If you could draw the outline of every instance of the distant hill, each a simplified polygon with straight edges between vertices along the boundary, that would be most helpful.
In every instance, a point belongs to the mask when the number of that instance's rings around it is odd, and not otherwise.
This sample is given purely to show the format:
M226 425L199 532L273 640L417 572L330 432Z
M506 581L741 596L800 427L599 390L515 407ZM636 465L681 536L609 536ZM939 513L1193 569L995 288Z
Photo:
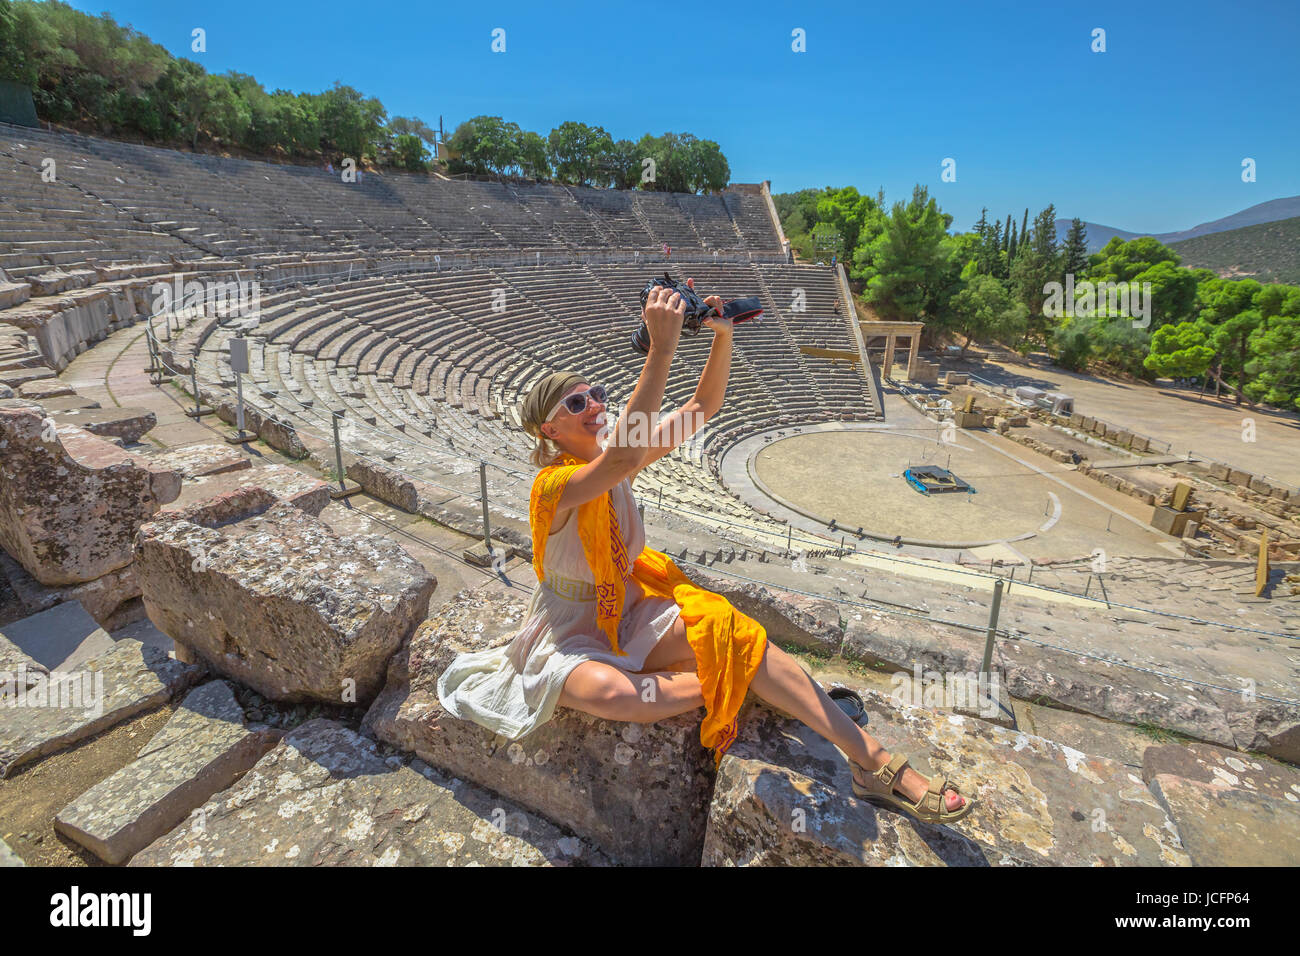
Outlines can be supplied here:
M1227 277L1251 277L1263 282L1278 282L1300 285L1300 216L1279 221L1262 223L1224 231L1218 231L1169 244L1182 258L1182 265L1190 268L1205 267Z
M1300 196L1293 196L1260 203L1226 217L1198 225L1186 230L1156 234L1129 231L1085 221L1087 232L1087 246L1089 253L1098 251L1117 234L1124 242L1147 234L1167 244L1255 225L1300 217ZM1070 219L1056 219L1057 241L1063 243L1070 226Z

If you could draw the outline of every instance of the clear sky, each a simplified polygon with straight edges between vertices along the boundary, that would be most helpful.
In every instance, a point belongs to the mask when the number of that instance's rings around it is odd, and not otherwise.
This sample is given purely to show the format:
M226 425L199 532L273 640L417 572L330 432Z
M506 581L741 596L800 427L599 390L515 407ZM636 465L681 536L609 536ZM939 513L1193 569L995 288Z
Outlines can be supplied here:
M1290 0L1243 3L1190 0L1083 2L1075 0L769 3L765 2L415 3L274 0L72 0L85 13L108 13L211 71L252 73L268 90L321 91L339 80L380 99L392 115L416 115L435 127L441 114L448 129L474 114L498 115L543 134L567 119L603 126L617 139L671 130L716 140L730 161L733 182L771 180L774 193L835 184L905 200L916 182L927 185L959 229L969 229L986 204L992 217L1055 204L1058 214L1140 232L1173 231L1227 215L1256 203L1300 193L1300 3ZM189 51L194 26L207 30L207 52ZM1257 182L1242 182L1244 158L1255 159ZM942 161L955 159L956 182L941 181ZM505 29L505 53L490 50L495 28ZM1095 28L1105 29L1105 52L1092 52ZM807 52L792 51L795 29L804 31Z

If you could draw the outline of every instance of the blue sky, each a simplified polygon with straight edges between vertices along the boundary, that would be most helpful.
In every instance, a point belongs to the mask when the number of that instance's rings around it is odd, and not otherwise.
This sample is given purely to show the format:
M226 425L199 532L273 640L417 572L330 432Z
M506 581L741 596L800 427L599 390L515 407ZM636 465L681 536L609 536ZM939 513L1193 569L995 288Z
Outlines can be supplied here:
M569 119L603 126L618 139L671 130L717 140L731 164L733 182L771 181L775 193L837 184L905 200L916 182L927 185L961 230L970 227L987 204L991 218L1055 203L1057 213L1134 231L1164 232L1191 227L1266 200L1300 194L1300 4L1292 2L1024 2L814 3L414 3L72 0L85 13L108 13L212 72L251 72L269 89L320 91L340 80L382 100L392 115L417 115L434 126L441 114L449 129L470 115L500 115L540 134ZM190 30L207 30L207 53L190 53ZM1093 28L1105 29L1106 53L1091 52ZM505 29L506 52L491 52L492 29ZM1242 183L1241 163L1254 158L1258 181ZM956 182L940 181L943 159L956 160ZM806 53L791 51L794 29L806 31Z

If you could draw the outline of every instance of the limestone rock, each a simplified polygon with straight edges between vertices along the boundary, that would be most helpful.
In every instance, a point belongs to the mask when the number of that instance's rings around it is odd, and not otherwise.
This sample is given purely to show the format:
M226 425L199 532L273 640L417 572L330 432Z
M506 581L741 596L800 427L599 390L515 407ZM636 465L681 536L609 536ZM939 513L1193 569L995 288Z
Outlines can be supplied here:
M112 649L114 641L95 621L78 602L68 602L5 626L0 631L0 635L47 670L69 671L78 667Z
M0 840L0 867L23 867L27 864L2 840Z
M691 580L702 587L723 595L740 611L762 624L769 638L780 644L791 644L825 656L833 656L839 652L843 635L839 607L834 601L787 592L776 588L709 574L694 567L683 570Z
M703 844L705 817L714 774L711 756L700 743L699 728L704 709L652 724L613 722L561 707L549 721L518 741L509 742L476 723L451 717L439 704L436 687L438 678L457 653L508 644L521 622L525 605L521 599L488 586L459 592L427 621L390 665L388 685L366 715L363 727L375 736L436 766L509 798L567 828L602 849L615 862L627 865L698 865Z
M858 865L984 865L1184 865L1188 863L1169 818L1140 778L1119 762L1081 753L1045 739L977 720L904 705L877 691L855 688L863 696L872 732L891 753L905 753L922 776L942 773L978 802L969 816L947 827L931 826L853 798L848 763L836 748L803 725L756 703L741 720L738 739L723 759L710 813L704 862L715 865L840 863Z
M1213 787L1231 787L1257 793L1270 799L1287 801L1300 808L1300 771L1294 767L1259 758L1251 754L1233 751L1205 744L1194 743L1187 745L1156 745L1147 747L1143 754L1143 778L1150 785L1158 774L1171 774Z
M94 735L115 724L160 705L196 681L202 669L176 661L157 648L146 647L134 639L117 640L111 650L57 682L51 680L30 691L7 713L0 725L0 777L8 776L16 767Z
M128 444L138 442L142 436L157 424L156 414L149 409L134 407L112 407L108 408L76 408L63 410L53 415L58 422L77 426L103 438L117 438Z
M57 379L48 379L24 383L17 388L18 397L39 401L64 396L72 396L76 394L75 390L69 385Z
M186 865L423 866L476 865L603 865L608 862L598 850L509 801L489 794L420 763L407 766L398 758L381 758L373 742L330 720L311 720L291 732L244 776L237 786L214 797L196 812L194 825L182 825L132 858L130 866Z
M229 787L278 742L281 734L272 730L246 728L243 711L228 684L217 679L191 691L165 725L140 751L137 759L87 791L55 817L55 829L94 852L99 858L116 865L179 825L214 794Z
M206 476L186 482L178 499L173 503L164 507L163 511L181 511L203 501L256 488L270 492L275 498L292 504L310 515L318 516L330 502L330 487L328 483L288 466L272 463L253 468Z
M48 668L33 659L8 639L0 629L0 698L7 698L18 691L18 683L21 679L23 688L33 686L42 675L48 678Z
M411 513L417 513L419 502L419 492L414 482L402 474L371 461L359 458L346 465L346 476L355 481L370 495Z
M1259 793L1234 787L1218 787L1171 774L1155 775L1151 787L1176 827L1186 852L1194 866L1295 866L1297 849L1300 845L1300 807L1285 800L1275 800Z
M118 611L140 596L140 591L132 563L84 583L49 587L40 583L6 553L0 550L0 577L5 580L29 615L63 604L79 602L100 626L111 629L119 618Z
M382 687L388 661L426 615L435 582L431 575L395 542L377 535L341 536L315 518L259 489L245 489L142 525L136 542L137 571L148 616L158 628L204 660L210 667L251 687L272 700L369 703ZM248 517L249 504L257 504L264 509Z
M62 585L83 583L130 564L132 539L138 526L179 493L180 477L118 448L76 427L55 427L30 410L0 408L0 545L43 585Z
M252 462L239 448L226 444L202 443L177 448L153 456L153 460L161 466L180 473L184 478L189 479L235 471L251 469Z

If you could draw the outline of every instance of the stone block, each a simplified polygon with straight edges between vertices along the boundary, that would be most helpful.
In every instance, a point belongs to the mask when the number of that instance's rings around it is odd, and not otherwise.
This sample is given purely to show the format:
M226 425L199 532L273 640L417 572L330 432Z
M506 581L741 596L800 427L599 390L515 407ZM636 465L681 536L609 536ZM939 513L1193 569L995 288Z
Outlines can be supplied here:
M136 546L137 573L147 614L159 629L200 656L214 671L236 679L272 700L369 703L382 687L388 661L426 615L435 583L430 573L395 542L377 535L341 536L314 517L258 488L205 501L184 512L166 513L140 528Z

